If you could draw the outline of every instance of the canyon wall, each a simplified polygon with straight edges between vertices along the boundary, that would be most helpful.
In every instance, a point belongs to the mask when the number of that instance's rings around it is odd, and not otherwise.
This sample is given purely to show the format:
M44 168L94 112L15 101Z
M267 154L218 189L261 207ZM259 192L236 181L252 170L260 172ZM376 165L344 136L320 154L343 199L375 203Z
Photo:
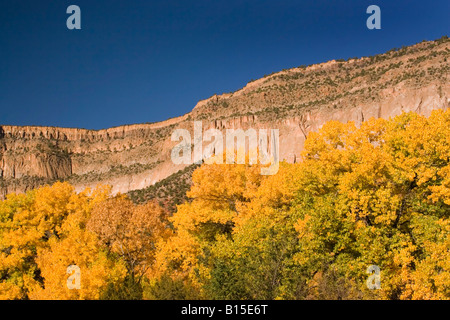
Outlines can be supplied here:
M310 131L316 131L329 120L354 121L357 125L372 117L388 118L410 110L428 116L435 109L445 109L450 107L450 43L446 37L436 41L425 42L371 57L331 62L281 71L252 82L236 92L217 95L201 101L186 115L158 123L129 125L100 130L74 129L76 128L0 126L0 198L11 192L23 192L41 185L59 180L68 180L80 191L86 187L94 187L98 184L112 184L114 192L124 192L144 188L182 169L186 165L174 165L170 158L171 150L178 142L171 141L172 132L181 127L193 133L193 121L202 121L204 130L214 128L224 131L234 128L280 129L280 158L290 162L299 161L302 148L307 135Z

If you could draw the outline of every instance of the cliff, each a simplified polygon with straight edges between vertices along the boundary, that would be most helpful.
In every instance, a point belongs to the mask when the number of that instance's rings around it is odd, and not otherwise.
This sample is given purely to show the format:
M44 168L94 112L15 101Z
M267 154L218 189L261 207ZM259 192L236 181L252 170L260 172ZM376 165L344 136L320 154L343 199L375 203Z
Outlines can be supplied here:
M158 123L130 125L101 130L71 129L73 128L0 126L0 198L11 192L22 192L40 185L58 180L66 180L75 185L78 190L101 183L113 185L114 192L124 192L145 188L182 169L185 165L174 165L170 159L171 148L177 143L171 141L171 133L178 128L186 128L192 132L194 120L203 122L204 130L212 127L222 130L229 128L268 128L280 130L280 157L292 162L298 159L308 132L316 130L329 120L354 121L358 124L372 117L388 118L399 114L403 111L414 111L428 116L433 109L450 107L450 42L445 36L441 40L420 43L375 56L345 61L331 61L321 64L284 70L252 82L236 92L217 95L199 102L191 112L183 116Z

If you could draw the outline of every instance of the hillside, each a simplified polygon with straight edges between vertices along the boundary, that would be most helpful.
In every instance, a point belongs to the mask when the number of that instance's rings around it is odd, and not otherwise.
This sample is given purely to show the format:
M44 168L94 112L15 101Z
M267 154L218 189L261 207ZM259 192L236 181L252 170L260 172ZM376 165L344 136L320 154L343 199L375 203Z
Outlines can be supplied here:
M186 195L186 192L190 189L192 182L192 174L199 165L193 164L159 181L153 185L143 189L130 191L128 194L131 200L137 204L147 203L149 201L156 200L158 204L167 209L167 212L174 213L177 205L181 204L189 200Z
M414 111L428 116L433 109L450 107L450 42L446 36L440 39L392 50L376 56L332 61L307 67L303 66L274 73L249 83L239 91L214 96L199 102L191 112L183 116L158 123L130 125L101 130L94 130L48 127L24 127L0 125L0 198L11 192L22 192L43 184L59 180L70 181L79 191L88 186L93 187L99 183L112 185L114 192L127 192L144 189L184 169L185 165L174 165L169 158L173 146L177 144L170 139L173 130L177 128L192 130L194 120L203 120L203 129L214 128L222 130L229 128L276 128L280 130L280 157L294 163L298 159L308 132L317 130L328 120L354 121L358 124L372 117L388 118L399 114L403 111ZM147 199L142 192L131 193L138 201ZM162 200L155 188L155 195L147 197Z

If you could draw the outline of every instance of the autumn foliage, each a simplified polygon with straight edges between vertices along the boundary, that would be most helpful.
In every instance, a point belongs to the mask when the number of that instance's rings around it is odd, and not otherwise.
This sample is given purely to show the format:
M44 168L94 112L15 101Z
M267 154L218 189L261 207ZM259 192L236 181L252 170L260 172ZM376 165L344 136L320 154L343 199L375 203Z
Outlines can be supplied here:
M450 111L439 110L426 117L408 112L389 120L370 119L357 128L354 123L329 122L318 132L309 133L301 161L295 164L281 163L277 174L270 176L261 175L259 165L204 164L193 173L193 186L187 195L191 200L179 206L171 217L156 204L135 205L124 195L112 196L107 186L78 193L66 182L33 190L23 195L10 195L0 203L0 299L102 299L131 297L149 299L450 299ZM66 284L68 266L74 264L81 268L81 289L69 289ZM377 265L381 271L381 289L367 288L367 267Z
M112 198L109 187L99 187L92 191L88 189L78 194L68 183L57 183L53 185L34 190L23 195L11 195L0 204L0 299L98 299L105 296L106 290L122 285L128 276L135 282L141 281L135 275L140 276L151 269L156 242L165 239L164 211L155 204L136 206L121 195ZM67 285L67 269L69 265L77 265L81 270L81 289L69 289Z

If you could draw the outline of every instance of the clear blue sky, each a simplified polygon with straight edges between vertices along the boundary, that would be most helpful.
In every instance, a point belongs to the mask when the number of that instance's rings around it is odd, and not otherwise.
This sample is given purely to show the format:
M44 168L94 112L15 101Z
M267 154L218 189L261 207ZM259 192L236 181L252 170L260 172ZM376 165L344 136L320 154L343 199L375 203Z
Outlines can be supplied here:
M391 48L439 38L450 33L450 0L421 1L415 0L269 0L204 0L186 1L164 0L94 0L48 1L2 0L0 4L0 124L21 125L42 125L98 129L126 124L159 121L188 113L198 101L220 93L238 90L251 80L281 69L323 62L333 59L366 56L385 52ZM66 26L66 9L73 3L81 8L82 30L68 30ZM368 30L366 9L371 3L381 7L382 30Z

